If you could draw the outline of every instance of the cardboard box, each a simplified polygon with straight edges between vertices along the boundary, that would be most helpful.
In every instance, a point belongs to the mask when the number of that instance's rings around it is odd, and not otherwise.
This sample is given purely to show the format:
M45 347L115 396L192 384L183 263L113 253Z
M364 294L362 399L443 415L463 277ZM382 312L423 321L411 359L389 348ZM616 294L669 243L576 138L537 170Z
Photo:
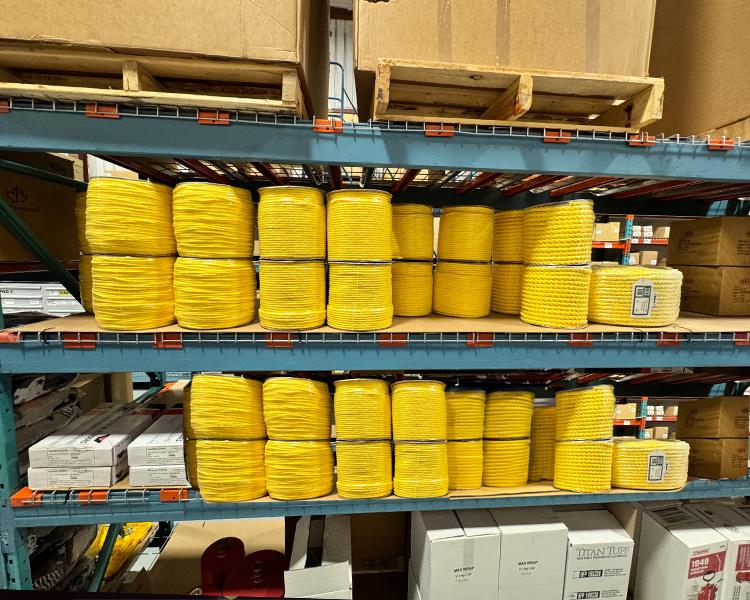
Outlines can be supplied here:
M669 428L665 426L654 427L653 439L662 440L669 439Z
M645 238L653 238L654 236L653 226L651 225L643 225L642 228L642 237Z
M644 439L654 439L655 433L655 428L648 428L644 429Z
M681 306L683 310L723 316L739 316L750 315L750 267L744 267L676 266L683 274L681 298Z
M640 264L646 266L657 266L659 257L657 251L640 251Z
M720 439L682 438L678 432L677 437L690 445L689 466L688 472L689 476L716 479L732 479L741 478L747 476L748 441L747 437L743 439Z
M669 417L677 417L679 413L679 406L675 405L673 406L666 406L664 409L664 416Z
M67 467L54 467L44 468L30 467L27 472L28 480L28 486L33 490L82 489L97 487L109 487L121 479L128 471L127 461L122 460L115 466Z
M675 221L672 225L668 250L668 261L670 265L717 266L750 266L750 217L721 217L679 221Z
M659 226L654 229L653 233L653 237L657 239L669 239L671 230L670 226Z
M679 438L748 438L748 416L750 396L725 396L718 397L704 398L683 403L682 408L679 413L676 430Z
M628 265L639 265L640 263L640 253L636 252L631 252L628 256Z
M423 600L417 583L416 577L414 573L414 568L410 561L408 571L407 596L407 600Z
M634 420L638 418L638 403L626 403L622 404L615 404L615 413L614 418L617 420Z
M169 465L185 465L183 433L183 409L169 409L166 413L154 422L148 429L129 444L127 448L128 462L131 467L138 466Z
M658 416L664 416L664 406L662 405L655 405L655 415Z
M155 465L129 466L129 485L136 487L178 487L187 488L191 487L186 475L186 468L184 464L176 464L172 465Z
M632 224L632 238L638 238L642 237L642 232L643 230L641 225L634 224L633 226Z
M618 241L620 238L620 222L610 222L608 223L596 223L595 228L594 241Z

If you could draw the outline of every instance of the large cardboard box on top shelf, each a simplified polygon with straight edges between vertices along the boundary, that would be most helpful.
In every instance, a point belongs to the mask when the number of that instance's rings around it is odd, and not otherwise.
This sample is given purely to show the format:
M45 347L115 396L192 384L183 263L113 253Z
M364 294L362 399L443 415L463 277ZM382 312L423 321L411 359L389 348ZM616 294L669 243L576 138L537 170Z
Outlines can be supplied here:
M670 233L668 251L668 261L670 265L731 266L750 266L750 217L733 216L679 221L673 222Z

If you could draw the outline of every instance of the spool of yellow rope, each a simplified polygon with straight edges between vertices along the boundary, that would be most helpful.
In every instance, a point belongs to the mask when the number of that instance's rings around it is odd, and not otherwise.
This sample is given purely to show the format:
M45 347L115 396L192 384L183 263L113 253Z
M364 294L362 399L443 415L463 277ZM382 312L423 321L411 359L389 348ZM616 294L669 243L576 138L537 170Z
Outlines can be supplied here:
M354 190L342 189L328 193L328 261L391 261L392 228L391 194L378 190Z
M176 254L176 245L172 222L172 189L166 186L145 181L100 177L91 179L88 187L86 203L85 236L92 253L129 255L134 256L166 256Z
M189 439L253 440L267 437L263 414L262 385L259 381L238 376L215 374L198 374L193 376L189 394L184 399L184 434Z
M442 209L439 223L438 246L438 256L441 260L491 262L493 242L493 209L485 206L453 206Z
M612 465L612 486L620 488L642 490L662 490L679 489L687 483L689 446L686 442L674 440L634 440L616 439L614 443Z
M490 487L516 487L525 485L528 479L530 448L530 440L526 439L495 441L485 439L483 446L484 452L483 475L483 485Z
M485 407L484 430L484 439L528 438L530 434L531 422L533 410L534 394L530 392L516 391L496 391L488 394Z
M433 443L420 443L396 442L394 446L395 454L395 461L393 487L396 496L411 498L423 498L443 496L448 492L449 486L447 442Z
M591 387L562 391L556 394L556 441L575 440L589 440L610 439L613 434L613 422L615 407L615 399L613 387L609 385L600 385Z
M266 444L266 475L268 492L271 498L278 500L298 500L315 498L331 493L334 483L333 454L330 442L326 441L279 441L269 440Z
M554 454L556 429L555 407L534 407L531 424L531 440L529 474L529 481L552 480L554 476Z
M571 265L587 263L591 261L591 250L595 219L592 200L573 200L571 201L550 203L527 208L523 212L523 234L524 262L528 264L555 265Z
M192 488L199 489L197 467L197 458L196 441L194 440L185 439L184 444L184 449L187 479Z
M589 287L591 272L591 267L587 265L575 266L534 266L524 265L520 319L524 322L545 327L562 328L583 328L587 323Z
M519 315L521 308L522 285L523 275L523 265L519 264L505 263L495 263L492 267L492 283L491 310L500 314Z
M278 186L259 189L260 199L258 207L258 225L260 254L262 258L277 259L298 259L313 258L324 259L326 255L326 218L323 192L316 188L296 186Z
M79 283L81 299L81 303L85 311L89 313L93 313L93 289L92 266L92 261L93 257L90 255L81 255L79 259Z
M335 381L334 408L337 440L378 440L391 438L391 401L388 384L381 380L360 378L362 379L347 379Z
M467 389L455 389L446 392L447 418L447 440L470 440L481 439L483 435L486 394L483 390Z
M177 184L173 196L173 213L174 231L178 251L181 256L197 258L250 258L253 254L255 219L254 209L249 191L228 185L199 182L188 182Z
M331 397L326 383L295 377L272 377L263 382L263 411L268 437L273 440L297 441L302 440L329 440L331 436Z
M254 321L256 310L256 282L254 265L250 259L202 259L179 257L175 262L174 273L175 316L180 326L190 329L218 329L236 327Z
M490 311L492 284L491 264L473 263L447 262L439 261L435 270L433 300L433 308L436 313L449 316L475 318L487 316Z
M601 440L597 441L558 441L555 445L554 480L553 484L555 488L570 491L584 493L595 493L608 491L611 487L612 463L613 444L611 440Z
M393 218L392 231L392 258L399 259L432 261L434 250L434 225L432 207L419 204L397 204L392 207Z
M663 326L673 323L679 315L682 274L679 270L670 268L630 266L597 266L592 269L588 314L589 321L615 325L644 326Z
M329 263L329 295L327 312L328 325L337 329L356 331L367 331L387 328L391 325L393 315L391 263Z
M482 486L483 458L483 443L481 439L468 441L447 441L449 484L449 489L456 490L476 489Z
M84 255L93 253L92 252L91 246L86 236L86 192L78 192L75 197L74 212L76 223L76 232L79 250Z
M356 442L336 440L337 481L336 486L339 497L353 499L380 498L391 494L393 482L392 458L390 441L376 441Z
M447 436L447 406L444 383L436 381L421 380L398 381L391 386L392 405L393 439L397 441L432 440L445 440Z
M175 259L171 257L159 257L155 258L97 255L92 258L93 306L97 323L104 329L125 331L147 329L165 326L174 322L173 268Z
M189 464L187 469L196 473L202 498L208 502L243 502L258 498L266 495L265 457L264 452L266 440L245 441L195 440L195 445L197 466L193 469Z
M272 261L260 259L260 306L259 311L260 323L264 328L282 330L299 330L320 327L326 322L326 285L325 264L321 261Z
M433 262L395 261L392 265L392 289L394 316L425 316L431 314L432 310L433 290Z
M523 263L523 210L506 210L494 212L493 256L493 260L497 263Z

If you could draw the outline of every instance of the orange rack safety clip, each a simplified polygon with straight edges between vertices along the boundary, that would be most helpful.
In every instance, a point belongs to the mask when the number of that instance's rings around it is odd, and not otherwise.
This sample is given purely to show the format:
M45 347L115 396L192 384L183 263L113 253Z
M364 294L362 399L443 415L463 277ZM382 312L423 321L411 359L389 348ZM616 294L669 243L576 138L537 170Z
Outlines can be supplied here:
M638 133L629 135L628 140L628 145L638 147L650 147L656 145L656 136L643 133Z
M455 127L453 124L433 123L425 123L424 135L428 137L453 137L455 134Z
M572 136L571 132L567 131L559 130L545 130L544 135L543 142L548 143L564 143L562 144L570 143Z
M334 134L343 133L343 120L338 117L331 117L327 118L315 118L313 124L313 131L319 133L332 133Z
M6 113L10 112L10 101L5 99L0 99L0 113Z
M377 333L378 344L382 347L404 347L408 345L408 333Z
M189 498L188 490L183 488L177 489L164 489L159 492L160 502L166 502L170 503L175 502L187 501Z
M712 151L728 151L734 149L735 145L735 139L730 139L723 137L719 138L713 138L709 139L708 144L708 149Z
M593 338L591 334L587 333L570 333L569 338L568 345L574 347L586 347L593 346Z
M118 106L115 104L101 104L96 102L92 103L86 104L85 109L85 113L87 117L96 118L103 118L116 119L120 118L118 111Z
M494 343L494 333L488 332L481 333L479 332L467 333L467 339L466 343L467 347L492 347Z
M154 348L159 349L183 349L182 334L178 332L172 333L154 333Z
M265 347L270 348L293 349L294 345L294 339L292 333L264 333Z
M216 109L199 109L197 112L197 121L199 124L212 125L230 125L230 113L227 111L223 111Z

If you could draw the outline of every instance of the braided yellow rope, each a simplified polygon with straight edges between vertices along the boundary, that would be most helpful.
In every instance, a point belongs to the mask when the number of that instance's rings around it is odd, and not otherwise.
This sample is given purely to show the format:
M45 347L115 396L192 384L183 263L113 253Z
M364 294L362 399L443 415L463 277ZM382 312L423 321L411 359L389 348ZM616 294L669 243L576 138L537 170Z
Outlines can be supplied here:
M534 407L531 424L531 442L529 472L529 481L552 480L554 476L554 452L556 428L555 407Z
M353 190L343 189L328 193L328 260L333 261L390 261L392 252L391 245L392 230L391 195L387 192L376 190Z
M432 310L433 280L433 262L403 262L397 261L392 264L392 289L394 316L425 316L431 314Z
M483 458L483 440L467 441L447 441L449 488L453 490L470 489L476 489L482 486Z
M263 382L263 408L265 422L269 439L276 440L329 440L331 435L331 397L326 383L296 377L272 377Z
M326 441L279 441L269 440L266 444L266 474L268 493L275 500L298 500L315 498L331 493L334 483L333 454L330 442Z
M589 286L591 272L590 266L528 266L524 266L520 319L529 324L558 328L580 328L587 324Z
M79 282L81 298L81 303L85 311L89 313L93 313L93 289L92 266L93 256L84 254L79 257Z
M528 438L519 440L496 441L484 440L483 486L491 487L518 487L526 484L528 480L530 442Z
M375 263L329 263L329 295L327 311L327 319L330 326L339 329L357 331L367 331L387 328L391 325L393 314L391 264Z
M598 440L613 437L613 420L615 408L615 399L613 387L609 385L597 385L597 386L557 392L555 417L556 421L556 441L573 440Z
M173 268L175 259L170 257L153 258L97 255L92 258L93 306L97 323L104 329L119 330L123 331L147 329L165 326L174 322Z
M335 381L334 408L337 440L374 440L391 438L391 401L389 387L385 381L374 379L345 379Z
M438 261L434 277L433 308L436 313L451 316L473 318L483 317L489 315L492 284L491 264L448 262Z
M485 407L484 428L484 439L528 438L530 434L534 397L533 392L513 391L497 391L488 394Z
M189 182L176 185L173 196L173 210L174 232L180 256L199 258L250 258L253 254L255 215L250 193L246 190L228 185L198 182Z
M446 392L447 414L447 440L460 440L481 439L483 435L486 394L484 390L466 389L454 389Z
M526 208L523 212L523 232L524 262L530 264L555 265L567 265L587 263L591 261L591 249L595 219L592 200L574 200L566 202L558 202Z
M507 210L505 211L497 211L494 215L493 261L497 262L512 263L519 263L523 261L523 210Z
M446 442L438 443L416 443L396 442L394 446L395 454L395 461L393 486L395 495L410 498L422 498L443 496L449 491L449 484L447 446Z
M260 200L258 207L258 225L260 254L262 258L281 259L326 258L326 216L323 201L324 193L316 188L293 186L264 187L259 190Z
M197 467L197 458L196 441L194 440L185 439L184 444L185 453L186 471L188 481L193 488L199 489Z
M453 206L442 209L439 223L438 244L438 256L440 260L473 261L489 262L492 256L493 236L493 209L485 206Z
M378 498L387 496L391 494L393 482L392 455L390 441L369 442L350 442L337 440L336 445L337 479L337 491L340 497L355 499Z
M689 446L686 442L671 440L635 440L615 439L612 463L612 485L619 488L645 490L660 490L679 489L687 483Z
M312 262L269 261L260 259L260 306L259 311L260 323L265 329L294 330L309 329L321 326L326 322L326 282L325 265L322 261Z
M92 252L91 246L86 236L86 230L85 226L86 222L86 192L78 192L75 197L74 212L76 223L76 232L79 250L84 255L93 253Z
M593 322L617 325L646 326L663 326L673 323L679 315L682 274L679 270L668 268L629 266L596 266L592 271L589 299L588 318ZM645 291L651 295L644 296Z
M445 440L447 435L447 406L444 383L436 381L420 380L413 381L398 381L391 386L392 402L393 439L398 441L429 440Z
M521 308L521 303L523 272L524 268L522 264L505 263L495 263L492 267L492 284L491 307L492 311L499 313L513 315L519 315Z
M422 260L432 261L434 250L434 225L432 207L419 204L397 204L392 207L393 218L392 229L392 258L397 259Z
M92 253L113 254L123 254L135 256L164 256L176 254L176 246L172 223L172 189L166 186L145 181L108 178L92 178L89 184L86 198L85 237Z
M605 441L559 441L555 445L554 479L553 484L556 488L575 492L590 493L605 492L611 488L613 442L609 440Z
M245 441L195 440L195 468L188 463L187 470L196 474L202 498L208 502L240 502L252 500L266 495L266 483L264 449L265 451L266 440ZM188 462L192 455L188 452Z

